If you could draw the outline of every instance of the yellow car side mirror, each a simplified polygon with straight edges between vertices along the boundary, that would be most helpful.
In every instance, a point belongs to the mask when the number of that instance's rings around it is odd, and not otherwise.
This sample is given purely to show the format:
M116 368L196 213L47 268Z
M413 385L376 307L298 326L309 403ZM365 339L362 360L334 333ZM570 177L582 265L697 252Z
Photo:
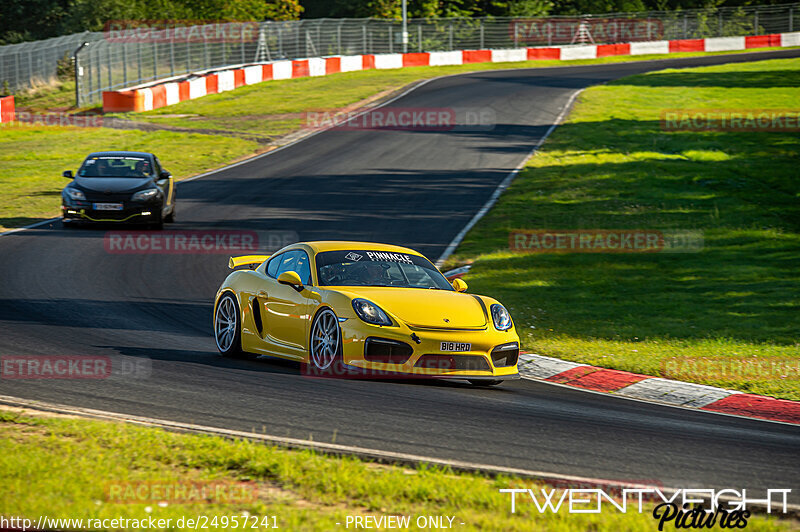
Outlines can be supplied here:
M278 276L277 280L279 283L291 286L300 292L304 288L303 283L298 273L294 271L285 271Z
M468 287L467 283L460 278L457 278L452 281L452 285L457 292L464 292L466 291Z

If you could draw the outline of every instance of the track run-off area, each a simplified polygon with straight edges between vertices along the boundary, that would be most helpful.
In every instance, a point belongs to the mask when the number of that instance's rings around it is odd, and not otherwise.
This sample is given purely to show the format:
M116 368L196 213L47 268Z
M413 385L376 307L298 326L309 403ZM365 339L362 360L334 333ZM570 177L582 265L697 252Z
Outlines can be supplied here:
M768 488L792 488L795 505L800 474L800 427L679 408L582 391L525 379L482 390L460 382L318 379L304 377L294 363L262 358L251 362L219 358L211 328L213 295L227 272L228 254L110 253L106 228L67 229L57 221L0 237L0 355L107 355L131 370L108 380L0 380L0 395L182 423L426 457L629 483L691 488L745 488L759 494ZM178 220L169 230L254 231L260 234L294 234L301 240L366 240L413 247L435 261L546 135L580 89L623 77L655 70L800 56L800 49L769 52L585 66L486 71L434 79L390 102L387 107L426 109L491 110L495 127L451 130L327 130L270 153L178 185ZM160 153L157 145L150 149L164 161L181 155Z

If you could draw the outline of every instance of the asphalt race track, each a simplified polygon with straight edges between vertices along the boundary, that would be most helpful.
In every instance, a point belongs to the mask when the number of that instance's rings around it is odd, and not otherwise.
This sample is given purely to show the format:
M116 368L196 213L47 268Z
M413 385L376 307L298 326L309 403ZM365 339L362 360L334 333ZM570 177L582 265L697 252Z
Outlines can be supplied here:
M800 427L643 403L526 380L507 383L496 389L477 389L455 382L413 382L313 379L302 376L294 364L272 360L242 361L219 359L211 333L211 299L227 271L227 254L111 254L104 247L105 228L68 230L56 223L0 237L0 355L116 355L153 363L150 376L101 380L0 380L0 395L276 435L335 443L487 464L674 487L737 488L800 488ZM551 126L575 90L644 71L751 60L800 56L800 49L774 52L622 64L482 72L434 80L389 105L400 107L492 108L498 126L484 131L326 131L272 154L180 185L178 220L169 230L220 229L296 232L301 240L340 239L384 241L413 247L435 259ZM153 149L165 162L179 156Z

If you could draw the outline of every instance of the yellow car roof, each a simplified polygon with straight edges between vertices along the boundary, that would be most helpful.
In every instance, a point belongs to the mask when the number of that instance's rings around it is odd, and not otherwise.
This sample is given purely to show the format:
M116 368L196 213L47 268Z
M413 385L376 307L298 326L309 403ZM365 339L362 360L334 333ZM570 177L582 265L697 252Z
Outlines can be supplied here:
M418 252L411 249L395 245L366 242L344 241L317 241L313 242L305 242L305 244L312 248L315 253L327 251L348 250L373 250L398 252L417 255L422 255Z

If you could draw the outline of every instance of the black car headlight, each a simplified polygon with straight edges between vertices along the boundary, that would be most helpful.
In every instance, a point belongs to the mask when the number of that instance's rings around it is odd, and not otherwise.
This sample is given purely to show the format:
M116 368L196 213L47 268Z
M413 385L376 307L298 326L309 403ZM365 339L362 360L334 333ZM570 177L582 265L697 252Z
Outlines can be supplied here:
M509 313L501 304L493 304L491 307L491 312L494 325L497 330L504 331L510 329L512 326L512 321Z
M356 313L361 320L367 323L371 324L388 326L392 325L392 321L382 309L370 301L362 298L357 298L352 301L352 305Z
M131 198L132 201L146 201L151 199L159 193L159 189L155 188L152 188L136 192Z
M80 190L68 186L65 190L66 194L73 200L86 200L84 193Z

